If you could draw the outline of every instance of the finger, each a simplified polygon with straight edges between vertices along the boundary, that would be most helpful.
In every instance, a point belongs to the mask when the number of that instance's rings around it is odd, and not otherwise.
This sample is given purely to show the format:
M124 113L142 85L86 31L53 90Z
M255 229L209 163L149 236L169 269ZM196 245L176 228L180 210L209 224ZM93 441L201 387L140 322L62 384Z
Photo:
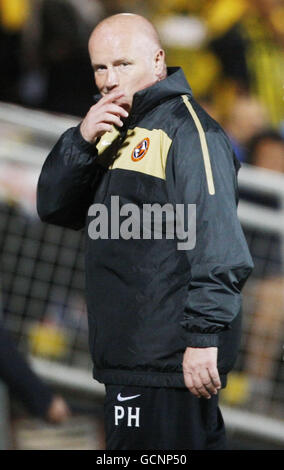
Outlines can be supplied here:
M119 117L113 114L109 113L105 113L103 116L102 121L107 123L111 123L119 127L122 127L123 125L123 123Z
M115 91L107 94L99 101L102 103L111 103L121 97L125 96L124 92L120 91Z
M120 106L113 103L111 103L106 105L106 111L109 113L122 116L124 117L128 117L129 113L123 108Z
M207 390L210 394L217 394L217 390L210 377L209 372L207 369L202 369L199 374L200 376L201 381L203 385Z
M193 384L194 386L202 397L204 397L208 399L212 397L211 396L210 394L203 384L200 376L198 375L200 374L194 374L193 377Z
M199 392L194 386L192 376L190 373L184 373L184 379L186 387L187 387L192 394L199 398L201 397L200 393Z
M111 125L103 122L102 122L97 125L98 137L100 134L100 136L107 132L111 132L113 128Z
M221 389L221 382L220 377L218 371L219 370L215 367L211 367L213 368L209 368L208 371L211 378L211 380L214 385L217 389Z

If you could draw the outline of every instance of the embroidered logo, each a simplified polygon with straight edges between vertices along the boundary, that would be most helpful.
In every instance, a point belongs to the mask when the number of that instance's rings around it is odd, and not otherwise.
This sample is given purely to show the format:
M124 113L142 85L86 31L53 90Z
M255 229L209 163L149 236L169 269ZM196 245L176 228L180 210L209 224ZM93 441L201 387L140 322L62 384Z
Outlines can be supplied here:
M147 137L141 141L133 150L131 157L132 160L136 162L137 161L141 160L146 154L149 148L150 141L148 137Z
M122 397L120 392L117 396L117 400L120 401L122 401L131 400L140 396L140 394L132 396Z

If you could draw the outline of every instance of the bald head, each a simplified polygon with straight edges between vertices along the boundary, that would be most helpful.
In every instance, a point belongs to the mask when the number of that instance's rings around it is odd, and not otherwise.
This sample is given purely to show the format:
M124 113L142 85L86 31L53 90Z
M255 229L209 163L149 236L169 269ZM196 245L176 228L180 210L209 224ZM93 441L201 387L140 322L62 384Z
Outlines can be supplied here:
M92 33L89 40L89 52L92 64L95 74L95 80L100 92L104 95L115 89L125 93L128 111L131 107L134 93L142 89L152 85L156 82L165 78L166 74L165 54L161 46L160 40L157 31L150 21L140 15L123 13L108 17L98 24Z
M109 32L116 34L129 36L134 35L139 42L141 41L140 45L145 47L149 46L153 49L160 49L162 48L158 32L152 23L144 17L140 15L128 13L121 13L106 18L99 23L93 31L90 37L89 44L89 48L92 47L93 42L100 38L100 34L106 34Z

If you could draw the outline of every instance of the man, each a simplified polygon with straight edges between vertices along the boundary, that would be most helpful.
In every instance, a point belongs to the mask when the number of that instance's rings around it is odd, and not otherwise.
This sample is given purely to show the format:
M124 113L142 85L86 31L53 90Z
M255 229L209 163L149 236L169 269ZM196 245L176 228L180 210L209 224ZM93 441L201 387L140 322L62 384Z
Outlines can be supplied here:
M226 375L234 363L240 332L240 291L252 268L252 263L236 213L236 162L227 138L218 124L207 115L194 100L188 84L180 68L166 68L165 55L154 27L143 17L130 14L119 14L106 19L95 28L89 42L89 51L97 86L101 94L99 101L90 109L80 126L68 130L60 139L45 162L38 184L38 210L41 220L76 229L86 228L86 285L90 335L90 346L94 364L94 378L106 384L105 417L107 449L220 449L225 447L224 426L218 404L218 390L225 385ZM177 235L164 237L166 213L161 216L161 229L156 236L152 225L133 230L145 206L153 205L164 208L165 204L196 207L196 243L186 249L177 249ZM186 228L194 228L194 219L186 209L184 219ZM176 228L182 218L176 214ZM130 209L136 213L128 218Z
M57 424L65 422L70 416L70 411L65 401L59 396L54 395L52 390L37 376L15 346L9 334L0 323L0 379L8 386L9 392L17 397L32 415L43 419L51 423Z

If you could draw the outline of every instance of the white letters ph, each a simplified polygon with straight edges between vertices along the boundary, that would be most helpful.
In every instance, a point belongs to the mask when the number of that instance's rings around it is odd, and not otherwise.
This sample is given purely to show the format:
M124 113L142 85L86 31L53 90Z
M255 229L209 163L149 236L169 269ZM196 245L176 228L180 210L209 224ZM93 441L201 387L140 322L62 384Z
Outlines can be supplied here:
M124 408L121 406L119 406L115 405L115 426L118 426L119 423L117 422L121 419L123 419L124 415Z
M140 412L140 408L138 407L135 408L136 412L134 413L132 413L132 407L128 407L128 422L127 426L130 427L133 425L131 423L133 419L135 423L135 427L139 427L139 420Z

